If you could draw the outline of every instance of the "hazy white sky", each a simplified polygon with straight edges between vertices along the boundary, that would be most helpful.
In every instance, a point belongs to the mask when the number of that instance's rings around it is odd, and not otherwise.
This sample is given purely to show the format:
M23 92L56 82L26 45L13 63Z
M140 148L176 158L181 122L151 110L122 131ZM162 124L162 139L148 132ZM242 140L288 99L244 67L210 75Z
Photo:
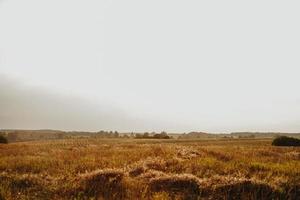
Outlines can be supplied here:
M300 1L266 1L262 0L242 1L200 1L154 0L150 1L52 0L0 0L0 74L4 81L0 82L0 110L0 128L48 128L94 130L108 129L124 131L161 130L181 132L194 130L219 132L224 131L277 131L300 132L300 80L299 76L300 60ZM42 99L29 101L28 93L35 97L42 96ZM62 106L64 101L68 101L71 105ZM22 102L22 93L27 101ZM26 108L28 112L21 112L22 108ZM109 114L109 122L104 121ZM89 109L77 109L85 106ZM72 114L76 119L70 119Z

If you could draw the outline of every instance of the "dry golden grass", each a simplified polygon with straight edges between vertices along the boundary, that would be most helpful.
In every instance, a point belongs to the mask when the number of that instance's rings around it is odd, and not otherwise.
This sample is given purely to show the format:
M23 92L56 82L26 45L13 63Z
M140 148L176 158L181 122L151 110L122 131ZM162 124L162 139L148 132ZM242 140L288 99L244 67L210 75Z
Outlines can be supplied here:
M296 199L300 197L300 148L271 146L271 140L239 139L217 140L154 140L116 139L69 139L67 140L59 140L28 142L0 145L0 199L134 199Z

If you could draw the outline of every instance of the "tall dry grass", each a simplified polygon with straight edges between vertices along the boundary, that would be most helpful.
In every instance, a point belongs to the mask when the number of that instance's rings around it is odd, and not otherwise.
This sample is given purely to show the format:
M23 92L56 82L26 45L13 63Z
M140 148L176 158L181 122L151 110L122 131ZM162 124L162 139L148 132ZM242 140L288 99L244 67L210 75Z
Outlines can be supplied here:
M297 199L300 195L300 149L293 147L273 147L270 140L193 140L142 140L118 139L72 139L67 140L39 141L0 145L0 199L120 199L252 199Z

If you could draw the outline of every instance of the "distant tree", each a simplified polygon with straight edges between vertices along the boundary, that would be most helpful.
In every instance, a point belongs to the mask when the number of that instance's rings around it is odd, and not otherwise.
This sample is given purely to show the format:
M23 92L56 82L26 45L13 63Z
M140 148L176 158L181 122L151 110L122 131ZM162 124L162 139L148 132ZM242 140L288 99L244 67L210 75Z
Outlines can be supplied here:
M144 138L149 138L150 136L148 132L145 132L143 135Z
M161 138L165 139L169 139L171 137L169 136L168 136L167 132L163 131L164 132L161 132L160 136L161 134Z
M7 138L5 136L1 135L0 136L0 143L5 144L9 143L8 142Z
M137 133L135 134L135 138L140 139L147 138L152 139L150 138L159 139L169 139L172 137L168 136L169 135L165 132L163 132L158 134L154 134L152 135L151 133L151 135L147 132L146 132L142 134L141 133Z
M168 135L167 132L163 131L160 133L162 136L167 136Z
M118 138L119 136L119 134L116 130L114 133L114 138Z
M64 135L63 133L57 133L56 136L58 139L63 139Z
M135 136L135 138L143 138L143 135L139 133L136 133Z
M159 134L155 134L154 133L153 138L160 139L161 137L161 135Z
M170 139L170 135L169 137L167 133L163 131L164 132L161 132L160 134L156 134L152 137L154 138L159 139Z
M16 132L9 132L7 136L7 140L10 142L14 142L18 140L18 133Z

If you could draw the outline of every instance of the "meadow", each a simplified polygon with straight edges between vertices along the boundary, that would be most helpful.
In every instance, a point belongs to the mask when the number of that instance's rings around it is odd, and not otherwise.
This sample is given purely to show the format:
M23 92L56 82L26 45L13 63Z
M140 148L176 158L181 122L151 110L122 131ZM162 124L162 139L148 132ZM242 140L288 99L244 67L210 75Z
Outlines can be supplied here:
M10 200L21 199L117 199L300 199L300 147L277 147L271 146L272 139L201 139L195 140L171 139L167 140L151 139L108 139L82 138L80 139L68 139L22 142L7 144L0 144L0 199Z

